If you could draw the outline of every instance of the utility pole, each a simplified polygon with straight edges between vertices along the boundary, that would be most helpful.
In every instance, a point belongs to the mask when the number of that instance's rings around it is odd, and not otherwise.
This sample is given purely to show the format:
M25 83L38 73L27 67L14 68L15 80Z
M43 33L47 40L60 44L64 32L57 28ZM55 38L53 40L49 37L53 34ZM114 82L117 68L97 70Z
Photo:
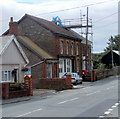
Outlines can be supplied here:
M113 50L113 45L112 36L111 39L111 53L112 65L112 69L114 67L114 63Z
M86 26L86 72L88 69L88 6L87 8L87 9L86 21L87 19L86 23L87 21Z

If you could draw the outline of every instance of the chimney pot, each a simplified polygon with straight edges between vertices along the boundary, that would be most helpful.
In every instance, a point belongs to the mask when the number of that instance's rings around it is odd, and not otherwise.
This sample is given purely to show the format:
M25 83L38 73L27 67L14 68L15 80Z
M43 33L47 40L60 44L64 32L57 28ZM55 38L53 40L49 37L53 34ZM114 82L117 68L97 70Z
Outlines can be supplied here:
M13 22L13 17L10 17L10 22Z

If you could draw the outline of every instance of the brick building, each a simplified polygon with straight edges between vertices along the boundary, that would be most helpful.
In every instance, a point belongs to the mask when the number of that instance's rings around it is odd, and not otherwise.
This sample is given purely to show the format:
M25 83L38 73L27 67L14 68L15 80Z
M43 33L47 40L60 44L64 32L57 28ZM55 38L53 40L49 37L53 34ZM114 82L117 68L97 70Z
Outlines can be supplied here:
M2 35L14 34L27 56L29 60L30 61L28 65L32 68L33 85L34 89L39 87L39 80L43 78L54 78L58 77L60 78L62 77L64 73L71 72L78 72L80 75L82 72L82 56L81 43L82 37L72 31L57 25L53 22L49 21L39 18L26 14L17 22L14 22L12 17L9 24L9 29Z

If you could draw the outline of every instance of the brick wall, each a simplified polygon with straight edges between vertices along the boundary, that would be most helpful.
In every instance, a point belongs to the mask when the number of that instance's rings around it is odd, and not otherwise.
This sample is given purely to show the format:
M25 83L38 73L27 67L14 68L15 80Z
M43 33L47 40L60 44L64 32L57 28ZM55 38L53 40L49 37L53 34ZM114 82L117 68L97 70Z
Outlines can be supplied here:
M40 87L44 89L49 89L58 90L56 91L70 88L72 88L71 77L69 74L68 76L65 77L67 78L55 78L49 79L51 78L45 78L40 80Z
M43 76L43 72L42 65L41 63L40 65L38 65L32 68L32 73L33 83L33 87L36 88L38 87L39 81L42 77ZM36 55L22 44L23 43L19 42L25 53L29 59L29 63L28 66L32 66L32 65L37 63L41 61L41 58Z

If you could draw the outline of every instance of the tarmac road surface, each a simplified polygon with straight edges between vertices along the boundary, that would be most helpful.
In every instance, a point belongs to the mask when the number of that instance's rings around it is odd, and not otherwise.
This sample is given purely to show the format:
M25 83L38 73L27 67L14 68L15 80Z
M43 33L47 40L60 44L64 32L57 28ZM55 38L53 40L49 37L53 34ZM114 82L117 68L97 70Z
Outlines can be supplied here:
M120 103L118 99L118 81L120 78L119 76L113 76L115 77L110 77L105 79L94 82L90 85L82 87L83 84L84 86L84 81L82 85L78 85L75 89L65 90L60 92L55 95L49 96L48 98L42 99L32 100L23 102L7 104L2 106L2 116L5 117L97 117L101 118L106 117L118 117L118 111L119 103Z

